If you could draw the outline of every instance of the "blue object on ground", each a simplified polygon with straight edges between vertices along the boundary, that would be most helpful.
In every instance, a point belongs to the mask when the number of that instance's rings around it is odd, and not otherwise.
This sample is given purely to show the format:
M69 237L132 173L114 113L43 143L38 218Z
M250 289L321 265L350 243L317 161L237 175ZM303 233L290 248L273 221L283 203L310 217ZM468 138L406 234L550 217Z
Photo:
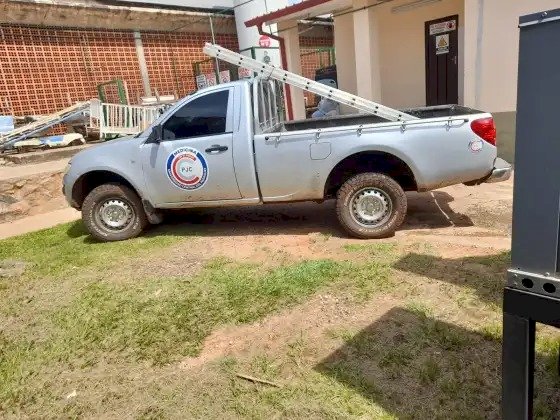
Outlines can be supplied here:
M15 117L11 116L0 115L0 134L2 133L6 133L11 131L14 130L14 118Z

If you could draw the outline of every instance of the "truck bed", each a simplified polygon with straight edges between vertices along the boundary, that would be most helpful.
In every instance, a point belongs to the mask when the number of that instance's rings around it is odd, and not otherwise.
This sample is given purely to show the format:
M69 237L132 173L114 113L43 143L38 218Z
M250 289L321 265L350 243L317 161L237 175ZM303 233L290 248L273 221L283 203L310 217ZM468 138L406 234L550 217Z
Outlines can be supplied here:
M296 120L283 123L280 131L292 131L347 126L371 124L387 122L387 120L378 116L369 114L351 114L332 117L327 117L314 119ZM457 116L481 113L481 111L458 105L443 105L438 106L403 109L401 111L422 119L436 118L441 117L453 117Z

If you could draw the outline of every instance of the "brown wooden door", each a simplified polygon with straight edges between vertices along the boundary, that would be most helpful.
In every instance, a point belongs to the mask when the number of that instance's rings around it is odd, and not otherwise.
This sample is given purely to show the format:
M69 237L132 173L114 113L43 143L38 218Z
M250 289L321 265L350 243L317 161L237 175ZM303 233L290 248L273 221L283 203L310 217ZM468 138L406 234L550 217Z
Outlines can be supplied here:
M456 15L430 21L425 23L425 31L426 75L426 103L428 106L450 104L457 104L458 100L458 68L457 64L458 56L458 15Z

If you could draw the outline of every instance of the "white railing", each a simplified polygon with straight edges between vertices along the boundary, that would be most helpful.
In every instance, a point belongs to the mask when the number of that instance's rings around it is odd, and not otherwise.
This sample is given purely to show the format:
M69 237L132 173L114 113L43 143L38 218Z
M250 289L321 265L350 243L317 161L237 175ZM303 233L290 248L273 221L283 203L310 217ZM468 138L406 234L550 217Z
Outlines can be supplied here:
M99 130L99 135L101 139L113 136L124 135L131 135L139 133L143 131L147 128L161 115L163 107L159 106L149 106L127 105L107 103L103 103L97 100L92 100L90 108L90 126Z

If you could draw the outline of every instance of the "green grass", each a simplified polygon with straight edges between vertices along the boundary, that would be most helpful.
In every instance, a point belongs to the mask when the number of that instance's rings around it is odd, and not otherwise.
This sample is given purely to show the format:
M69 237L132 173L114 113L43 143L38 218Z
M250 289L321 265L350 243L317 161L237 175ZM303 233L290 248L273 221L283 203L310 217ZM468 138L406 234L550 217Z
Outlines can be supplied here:
M165 364L182 356L196 356L203 339L218 325L229 323L244 323L253 321L281 307L295 304L318 289L334 280L342 273L343 267L335 262L323 260L304 262L263 271L258 265L233 263L222 259L210 261L198 275L190 279L151 279L136 287L120 287L99 283L90 284L73 303L53 314L53 319L59 335L58 341L66 343L67 354L83 357L98 352L114 352L125 351L131 357L149 361L156 364Z
M408 302L406 305L406 309L424 318L425 318L429 317L433 315L433 312L431 308L424 303L422 302L418 302L413 300L413 301Z
M420 381L424 384L428 384L433 383L441 376L441 369L436 359L430 357L422 362L422 364L419 369L419 377Z
M495 418L499 415L501 327L496 321L498 291L509 254L447 259L434 255L402 254L394 243L379 242L339 245L345 261L326 259L296 260L288 254L266 260L266 266L220 257L192 262L175 256L188 253L189 237L159 229L133 241L105 244L92 242L78 222L0 242L0 261L10 259L27 262L24 275L0 280L0 312L4 317L0 330L0 418L63 418L291 418L295 419ZM265 343L252 343L248 337L238 350L219 350L217 360L205 353L203 364L185 368L180 362L186 356L198 356L206 336L226 325L251 323L307 300L318 293L332 298L334 309L328 305L326 320L309 320L286 339L282 324L260 335ZM556 360L560 339L548 330L539 332L537 343L538 384L535 405L536 418L557 418L559 402ZM249 382L235 376L237 371L279 383L280 388ZM159 272L166 262L180 264L185 260L190 269ZM387 305L380 318L364 319L378 305ZM229 327L222 337L218 334L213 339L227 340ZM455 294L462 291L461 306ZM132 279L119 278L133 272ZM401 309L394 302L404 299ZM337 237L326 238L336 245ZM485 293L488 282L493 290ZM76 389L76 397L67 398Z
M74 274L78 270L103 270L108 268L111 264L140 253L172 245L185 237L181 235L147 235L127 241L108 243L97 242L88 235L82 223L78 221L4 240L0 240L0 261L10 259L27 262L29 266L25 273L27 277L59 277L70 273Z
M501 342L502 336L502 323L495 323L491 322L493 323L488 323L482 326L479 330L481 335L488 340L492 340Z
M2 242L1 255L3 259L18 257L29 264L27 271L8 287L9 294L0 295L0 303L6 304L18 295L19 303L11 304L11 316L22 319L24 334L18 334L14 328L0 336L0 410L33 405L37 398L51 399L55 385L50 382L63 372L94 368L100 360L124 364L146 363L150 366L163 366L187 356L197 356L204 338L220 325L252 322L277 310L298 304L322 288L336 285L340 292L361 299L390 286L388 263L374 262L357 263L316 260L286 263L267 269L258 264L235 262L226 258L215 258L209 261L194 275L163 277L157 275L139 278L132 282L113 281L111 274L114 268L133 256L139 264L161 256L161 250L180 241L180 236L149 236L126 242L104 244L92 242L77 225L66 225ZM64 299L57 304L37 307L32 315L24 312L32 308L35 300L30 301L30 306L23 305L28 287L33 287L40 295L45 281L50 281L53 289L58 285L52 280L70 273L72 278ZM40 338L35 340L32 331L40 332ZM148 412L142 416L149 418L154 413Z
M348 252L353 252L373 254L373 255L378 254L383 255L391 252L396 249L396 243L378 242L379 243L359 244L347 244L343 245L343 249Z
M279 388L256 386L252 384L233 380L222 388L223 394L218 398L225 401L223 410L231 415L224 417L257 419L264 418L308 419L359 419L394 420L398 418L388 412L380 405L335 378L326 376L314 371L308 370L292 378L290 385ZM220 415L210 416L219 419Z

